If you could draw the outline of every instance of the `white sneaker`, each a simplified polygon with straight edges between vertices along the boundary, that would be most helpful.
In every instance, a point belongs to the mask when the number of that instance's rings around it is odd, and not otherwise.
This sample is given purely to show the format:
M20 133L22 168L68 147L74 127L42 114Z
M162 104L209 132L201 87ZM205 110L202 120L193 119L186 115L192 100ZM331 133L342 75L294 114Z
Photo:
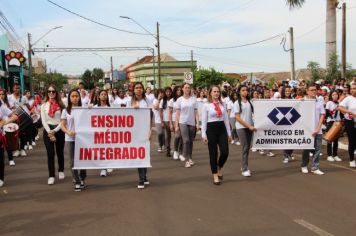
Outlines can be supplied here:
M232 139L231 144L234 144L236 142L233 140Z
M262 155L264 155L264 150L260 150L259 153Z
M250 170L247 170L242 172L242 176L247 177L251 177L251 173Z
M185 161L185 157L183 155L179 155L179 157L180 161L184 162Z
M237 142L236 140L235 145L239 145L238 146L242 144L238 141Z
M36 142L32 141L31 145L34 146L36 146Z
M113 171L113 169L107 169L107 173L112 173Z
M28 150L28 145L25 145L23 150Z
M336 156L334 157L333 157L335 161L340 162L343 160L337 156Z
M29 145L28 148L29 150L33 150L33 146L31 145Z
M311 152L309 152L309 156L312 157L313 155L313 153Z
M179 158L179 153L176 151L174 151L173 155L173 159L176 160L180 159Z
M35 138L36 141L39 140L39 136L38 134Z
M289 162L289 158L284 158L283 161L284 164L287 164Z
M192 166L196 164L191 160L193 159L189 159L189 164Z
M101 170L100 175L102 177L106 177L107 175L107 171L108 170L105 169Z
M54 177L50 177L49 179L48 177L48 185L53 185L55 182L55 178Z
M349 166L352 168L356 168L356 161L354 160L352 161L350 161Z
M276 155L274 153L270 152L268 152L267 155L269 157L274 157Z
M28 155L26 153L25 150L21 150L20 153L21 156L24 157Z
M308 174L309 172L307 167L301 167L301 172L304 174Z
M64 172L59 172L58 174L58 178L59 180L63 180L65 177L65 176Z
M0 180L0 186L1 188L4 184L4 181L2 180Z
M324 175L324 172L320 171L322 170L316 169L318 170L314 170L310 171L314 174L319 175Z
M157 150L157 152L161 153L162 151L162 147L159 147Z
M334 162L335 161L333 157L332 156L328 156L327 159L327 161L332 162Z
M13 150L13 155L14 157L18 157L20 155L20 151L18 150L14 151Z
M294 160L295 158L292 154L289 158L290 160Z
M10 160L9 162L9 166L15 166L15 164L14 160Z
M186 161L185 166L185 168L190 168L191 166L190 162L188 161Z
M319 156L322 156L324 154L320 152Z
M256 149L252 149L251 148L252 152L256 152L258 150Z

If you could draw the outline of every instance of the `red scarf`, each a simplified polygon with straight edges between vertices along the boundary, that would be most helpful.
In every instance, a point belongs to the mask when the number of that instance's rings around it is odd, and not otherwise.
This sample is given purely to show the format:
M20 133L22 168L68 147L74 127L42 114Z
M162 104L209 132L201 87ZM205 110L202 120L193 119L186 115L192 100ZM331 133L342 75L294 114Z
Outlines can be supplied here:
M49 117L53 118L55 115L56 111L60 110L60 106L59 105L55 99L50 99L49 102L49 111L48 113Z
M222 117L222 112L220 106L220 102L213 102L214 107L216 112L216 116L219 118Z

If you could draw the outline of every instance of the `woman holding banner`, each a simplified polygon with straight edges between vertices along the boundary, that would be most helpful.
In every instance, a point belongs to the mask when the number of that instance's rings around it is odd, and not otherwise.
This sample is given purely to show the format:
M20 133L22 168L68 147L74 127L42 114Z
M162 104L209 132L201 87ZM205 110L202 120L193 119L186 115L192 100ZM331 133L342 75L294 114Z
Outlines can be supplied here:
M128 103L129 107L137 109L144 108L149 108L149 104L145 97L144 88L143 84L140 82L136 82L133 87L133 95L131 100L132 101ZM149 182L147 178L147 168L138 168L139 180L139 182L137 188L140 189L144 189L146 185L149 185ZM150 135L149 140L151 137L151 127L146 127L150 129Z
M58 165L58 177L60 180L65 178L64 171L64 150L65 138L64 134L61 129L61 111L65 108L63 104L59 94L54 85L50 85L47 89L47 92L45 98L45 103L41 107L41 114L42 124L44 128L43 133L43 138L47 153L48 166L49 176L48 181L48 185L53 185L55 181L55 153L57 153Z
M350 167L355 168L356 168L356 162L354 158L354 154L356 147L356 83L353 83L351 87L351 96L346 97L340 104L339 106L339 110L343 113L345 114L345 128L348 136L349 146L348 144L348 149L350 161Z
M249 93L247 85L241 85L238 89L238 100L234 102L234 107L236 123L236 128L239 139L242 146L242 165L241 169L242 173L242 176L246 177L250 177L251 173L248 167L248 163L249 151L251 144L253 133L257 129L253 125L253 121L252 116L254 109L249 97Z
M213 184L219 185L223 179L222 169L228 157L229 151L228 142L231 141L231 133L228 115L224 105L221 100L221 92L219 86L214 85L209 89L208 98L208 103L204 104L202 111L202 138L204 143L208 145L210 161L210 165L213 176ZM220 156L218 159L218 146L220 150Z
M281 99L293 99L292 96L292 91L291 87L287 86L285 86L282 88L281 95ZM286 164L293 159L293 150L283 150L283 154L284 158L283 159L283 163Z
M69 154L71 162L72 177L75 182L74 185L74 191L79 192L86 187L85 186L86 170L80 170L80 171L73 169L74 165L75 138L74 118L71 114L73 107L82 107L81 103L80 94L75 88L69 92L68 99L68 103L67 108L63 110L61 117L61 128L65 135L65 140L68 147Z
M195 136L196 132L199 128L198 105L194 96L191 96L191 86L187 83L182 84L183 95L177 101L177 106L175 127L175 131L178 132L180 131L182 137L183 143L183 156L185 157L180 160L184 162L186 158L187 160L184 167L189 168L195 164L192 160L193 143Z

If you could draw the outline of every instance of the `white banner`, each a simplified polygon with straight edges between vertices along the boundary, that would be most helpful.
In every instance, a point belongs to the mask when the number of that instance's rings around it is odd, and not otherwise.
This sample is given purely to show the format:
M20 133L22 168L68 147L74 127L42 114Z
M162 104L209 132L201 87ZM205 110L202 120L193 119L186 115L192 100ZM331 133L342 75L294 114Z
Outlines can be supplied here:
M258 149L280 149L284 150L293 149L314 149L314 138L311 136L315 128L315 100L306 100L302 101L298 100L257 100L253 102L254 110L254 125L257 130L254 134L253 139L253 148Z
M151 167L150 160L150 144L149 140L150 124L150 109L118 108L99 108L90 109L86 108L79 108L73 109L72 113L74 118L76 136L75 137L75 146L74 169L95 169L118 168L136 168Z

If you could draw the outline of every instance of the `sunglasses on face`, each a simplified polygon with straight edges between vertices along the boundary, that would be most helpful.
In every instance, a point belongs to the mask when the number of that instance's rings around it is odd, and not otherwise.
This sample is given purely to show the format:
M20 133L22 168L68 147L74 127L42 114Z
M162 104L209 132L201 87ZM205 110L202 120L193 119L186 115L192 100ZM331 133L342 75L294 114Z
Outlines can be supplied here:
M48 90L47 93L50 93L55 94L57 92L54 90Z

